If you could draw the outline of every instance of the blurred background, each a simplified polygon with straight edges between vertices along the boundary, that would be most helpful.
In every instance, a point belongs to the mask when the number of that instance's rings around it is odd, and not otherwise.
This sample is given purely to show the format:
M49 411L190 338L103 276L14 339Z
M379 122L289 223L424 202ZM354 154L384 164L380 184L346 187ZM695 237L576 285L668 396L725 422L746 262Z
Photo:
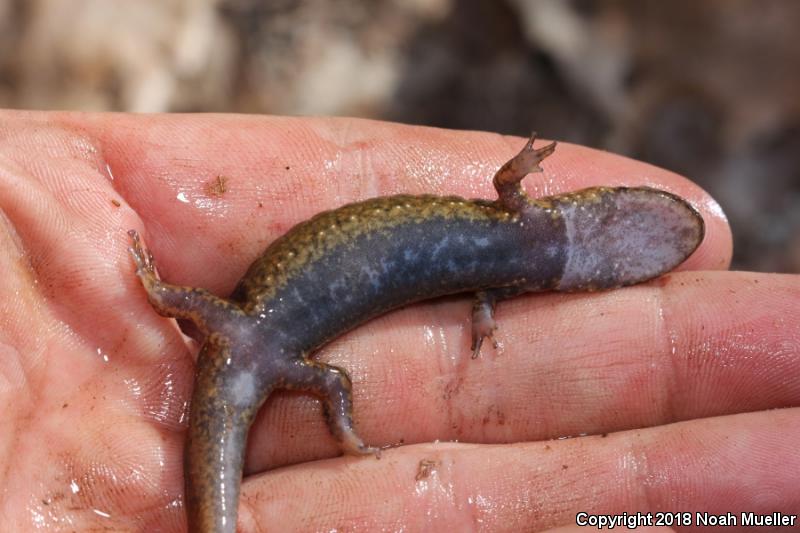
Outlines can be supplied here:
M71 0L0 0L0 106L14 108L172 112L205 111L282 114L350 115L445 127L527 135L534 127L541 135L622 153L689 176L717 197L730 219L735 237L735 269L800 272L800 2L793 0Z

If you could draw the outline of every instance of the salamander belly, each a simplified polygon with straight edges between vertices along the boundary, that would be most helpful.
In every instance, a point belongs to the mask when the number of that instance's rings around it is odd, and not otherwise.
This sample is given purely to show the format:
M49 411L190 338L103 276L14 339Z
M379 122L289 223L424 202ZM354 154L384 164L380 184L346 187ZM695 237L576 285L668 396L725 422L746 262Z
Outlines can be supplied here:
M525 224L494 220L481 221L457 219L402 224L385 231L365 233L338 245L294 275L264 303L264 312L270 315L270 330L282 338L278 341L284 348L306 352L312 350L328 340L368 319L391 309L411 302L449 294L506 286L541 284L541 288L550 288L561 275L566 259L564 231L553 231L555 222L543 216L540 224L547 225L547 231L538 231L528 219Z

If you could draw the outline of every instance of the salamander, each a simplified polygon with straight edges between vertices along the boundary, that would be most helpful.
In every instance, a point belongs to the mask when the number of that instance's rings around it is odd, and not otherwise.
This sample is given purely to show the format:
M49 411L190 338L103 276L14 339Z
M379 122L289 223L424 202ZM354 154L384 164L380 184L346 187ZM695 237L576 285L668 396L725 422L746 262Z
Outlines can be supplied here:
M546 291L588 291L617 288L650 280L678 266L698 247L704 236L704 220L690 204L674 194L646 187L597 187L536 199L527 196L520 183L527 174L542 171L540 163L555 151L556 142L534 149L535 133L522 150L497 171L492 182L499 196L495 201L454 197L398 195L365 200L322 213L295 226L273 243L254 261L227 300L202 289L177 286L161 281L156 275L153 258L132 229L131 253L149 301L160 315L191 320L205 337L198 357L185 450L185 503L191 532L235 532L246 437L261 404L276 388L306 391L320 397L330 430L346 454L379 455L379 448L366 445L355 431L352 416L351 379L345 369L315 361L312 355L327 342L375 316L416 301L463 292L474 293L471 356L478 357L483 341L495 332L494 310L497 302L525 292Z

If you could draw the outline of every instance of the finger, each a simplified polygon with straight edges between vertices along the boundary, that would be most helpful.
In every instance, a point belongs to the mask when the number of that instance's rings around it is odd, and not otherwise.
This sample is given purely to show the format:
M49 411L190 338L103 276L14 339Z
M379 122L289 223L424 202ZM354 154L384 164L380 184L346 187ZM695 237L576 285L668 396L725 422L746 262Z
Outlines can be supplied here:
M800 277L724 272L682 272L645 286L588 295L531 295L500 303L497 313L502 350L488 351L478 360L470 360L469 302L449 301L403 310L380 318L332 343L319 358L350 370L354 383L355 423L363 439L370 445L425 442L437 439L470 442L516 442L641 428L701 417L800 405L800 321L794 311L800 302ZM267 404L250 435L249 469L256 472L278 465L338 454L338 450L328 434L314 399L279 394Z
M341 458L274 471L245 481L240 517L244 530L320 530L333 524L342 529L430 531L472 529L495 531L535 531L576 523L576 514L667 513L690 512L692 523L680 529L697 529L695 512L716 514L747 512L772 515L773 511L796 515L800 502L796 479L800 458L795 452L800 432L800 408L698 420L619 434L536 443L490 446L448 444L410 446L391 451L382 460Z
M81 127L95 137L114 176L115 185L146 223L150 243L166 278L177 283L202 286L222 295L230 291L251 261L270 243L293 225L319 212L356 200L397 193L458 195L493 199L492 174L524 145L524 139L477 132L463 132L351 119L323 119L228 116L116 116L96 121L83 115L68 115L62 119L74 127ZM707 237L687 267L694 269L726 268L731 254L730 232L719 206L694 184L670 172L615 155L563 143L544 164L545 173L529 176L523 184L532 195L541 196L593 185L647 185L663 188L687 198L700 210L707 224Z

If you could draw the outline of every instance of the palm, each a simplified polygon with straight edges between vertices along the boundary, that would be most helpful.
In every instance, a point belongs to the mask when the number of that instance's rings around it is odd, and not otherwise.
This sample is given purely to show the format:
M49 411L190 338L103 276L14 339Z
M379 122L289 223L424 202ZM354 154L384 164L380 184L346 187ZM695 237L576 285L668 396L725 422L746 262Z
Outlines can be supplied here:
M761 411L799 405L796 305L798 281L792 277L690 271L647 286L594 295L523 297L501 304L498 315L501 350L486 349L479 361L469 360L468 300L456 298L420 305L382 317L330 344L319 357L349 369L355 383L356 425L369 444L418 444L389 451L382 460L345 458L318 461L338 454L313 398L279 393L268 402L251 434L240 524L315 530L324 527L421 528L467 521L491 528L522 526L537 529L571 522L577 510L749 509L790 511L799 505L793 474L800 467L792 453L800 425L797 410ZM182 530L182 433L193 368L192 351L172 322L156 316L146 301L126 251L128 228L141 229L165 279L227 294L258 251L293 223L356 198L400 192L492 197L490 175L518 146L497 137L358 122L214 117L146 118L7 114L0 126L0 202L5 216L2 248L0 394L4 406L2 519L7 530L53 529ZM563 146L544 174L572 176L555 186L544 176L527 185L530 192L547 194L594 184L617 184L621 177L667 187L700 205L709 227L707 240L685 269L725 269L730 255L730 236L725 222L702 191L672 174L611 156ZM743 477L770 489L771 499L739 488ZM540 443L554 436L616 432L620 434ZM722 438L730 433L753 444L737 446ZM478 444L432 444L437 438Z
M135 219L129 210L111 203L122 198L93 164L96 160L87 145L73 144L74 136L37 137L35 132L22 130L22 135L5 137L3 142L2 205L5 216L0 300L3 304L2 355L3 452L4 490L3 530L26 531L38 527L55 530L109 526L137 529L180 523L181 476L182 417L190 384L192 364L189 352L174 327L149 314L139 297L122 242L109 228Z

